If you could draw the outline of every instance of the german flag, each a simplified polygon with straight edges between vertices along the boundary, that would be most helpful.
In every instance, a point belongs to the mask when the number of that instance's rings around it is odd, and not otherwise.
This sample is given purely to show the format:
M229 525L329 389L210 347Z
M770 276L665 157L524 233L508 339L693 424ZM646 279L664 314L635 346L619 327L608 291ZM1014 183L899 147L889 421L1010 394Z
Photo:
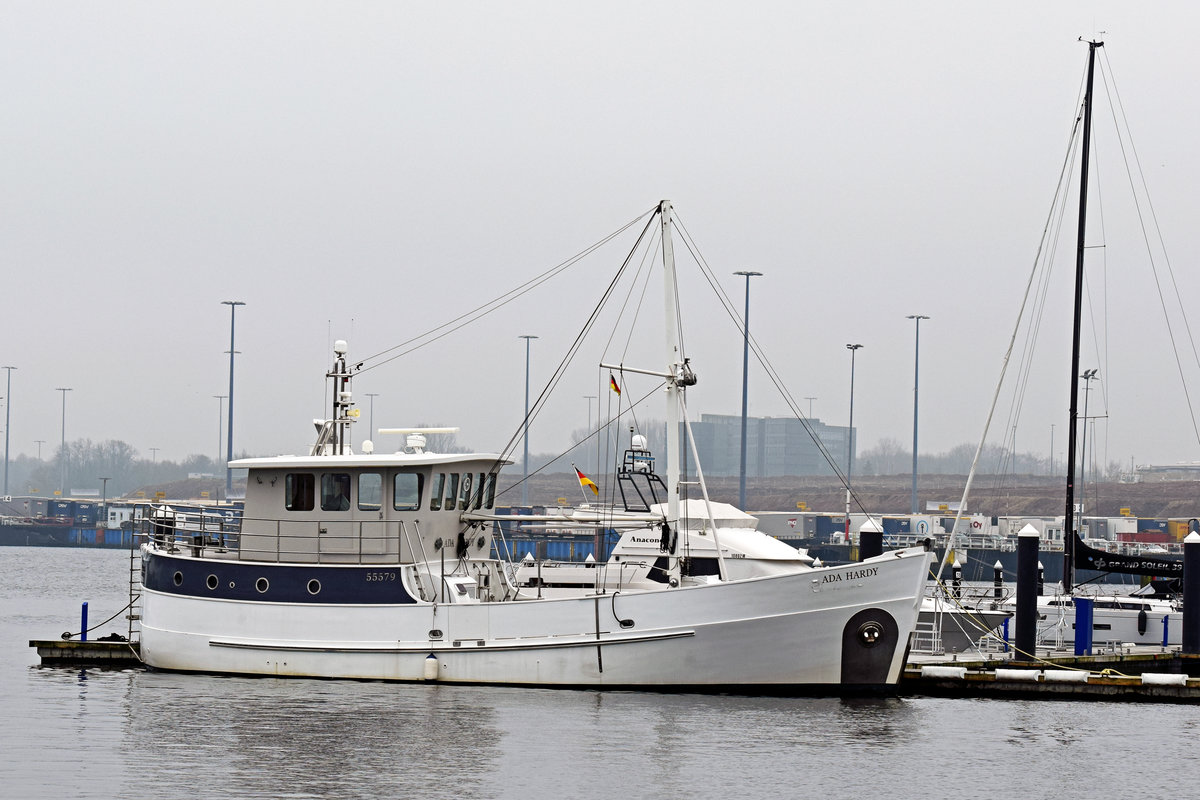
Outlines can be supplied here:
M621 394L621 389L616 381L614 376L610 372L610 387L619 397Z
M577 476L582 488L583 487L589 488L598 497L598 488L596 484L576 467Z

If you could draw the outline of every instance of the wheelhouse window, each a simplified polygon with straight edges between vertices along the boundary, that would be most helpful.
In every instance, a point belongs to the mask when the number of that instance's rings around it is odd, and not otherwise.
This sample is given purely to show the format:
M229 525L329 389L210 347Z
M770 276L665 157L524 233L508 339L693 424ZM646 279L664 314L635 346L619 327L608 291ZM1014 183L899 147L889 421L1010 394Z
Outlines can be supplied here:
M359 510L376 511L382 509L382 496L383 476L378 473L361 473L358 477L358 483L357 506Z
M453 511L456 507L456 501L458 494L459 474L455 473L448 474L444 506L445 510Z
M410 511L420 510L421 505L421 497L423 486L423 475L415 473L397 473L394 477L393 506L395 510ZM432 504L437 501L431 501L431 508L437 508Z
M472 473L465 473L462 477L460 497L458 507L460 511L470 510L471 501Z
M321 510L326 511L345 511L350 509L350 488L351 484L350 475L345 473L324 473L321 477Z
M285 475L285 509L292 511L310 511L314 509L315 487L315 478L313 474L303 473L290 473Z
M434 478L433 485L433 489L431 493L430 510L441 510L441 503L446 477L445 473L439 473Z
M476 477L474 488L474 492L471 499L471 508L477 510L482 507L485 487L485 473L479 473Z
M497 475L491 472L487 477L486 486L484 490L484 508L491 509L494 507L495 493L495 487Z

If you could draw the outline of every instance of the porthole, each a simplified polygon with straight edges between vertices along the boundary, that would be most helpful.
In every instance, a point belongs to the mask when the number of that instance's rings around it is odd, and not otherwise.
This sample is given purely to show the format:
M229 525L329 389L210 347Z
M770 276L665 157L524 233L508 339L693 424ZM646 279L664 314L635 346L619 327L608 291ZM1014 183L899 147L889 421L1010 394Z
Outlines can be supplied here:
M319 580L315 579L311 579L307 585L307 589L310 595L317 595L321 590L321 585Z
M264 593L268 591L269 585L269 581L265 578L261 577L256 581L255 586L256 590L260 593Z
M183 577L182 572L176 571L173 576L173 581L176 586L181 586L183 581Z
M210 574L206 580L206 584L209 590L214 590L218 587L219 583L218 578L214 575Z

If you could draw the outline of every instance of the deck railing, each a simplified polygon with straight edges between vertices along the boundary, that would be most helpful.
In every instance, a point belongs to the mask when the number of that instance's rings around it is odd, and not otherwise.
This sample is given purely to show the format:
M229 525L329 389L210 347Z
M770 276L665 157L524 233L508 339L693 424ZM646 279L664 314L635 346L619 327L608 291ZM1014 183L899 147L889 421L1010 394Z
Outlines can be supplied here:
M134 527L153 548L169 552L185 552L194 556L250 561L355 564L401 563L401 553L411 556L415 542L420 540L414 525L399 521L383 522L375 520L348 521L332 523L328 521L289 521L232 517L205 507L171 505L149 507L134 520Z

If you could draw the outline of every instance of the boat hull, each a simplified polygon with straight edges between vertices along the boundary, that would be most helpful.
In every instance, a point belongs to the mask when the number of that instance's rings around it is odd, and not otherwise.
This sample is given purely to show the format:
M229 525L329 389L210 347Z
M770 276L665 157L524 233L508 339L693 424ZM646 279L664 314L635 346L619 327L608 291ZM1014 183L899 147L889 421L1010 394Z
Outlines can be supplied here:
M141 652L146 664L160 669L242 674L571 687L671 689L694 688L800 689L807 686L881 687L898 681L931 556L920 550L898 551L852 566L655 591L556 599L499 602L427 603L408 598L386 603L272 602L203 596L203 575L212 565L183 553L170 554L147 548L143 554L150 580L143 593ZM329 586L340 578L329 567L303 566ZM259 570L268 581L291 565L241 565ZM178 585L157 586L153 575L179 575Z
M1161 602L1143 602L1130 597L1116 598L1097 598L1093 609L1092 642L1093 647L1109 647L1121 645L1179 646L1182 642L1182 613ZM1058 598L1042 597L1038 603L1037 645L1058 648L1073 647L1076 639L1076 608Z

